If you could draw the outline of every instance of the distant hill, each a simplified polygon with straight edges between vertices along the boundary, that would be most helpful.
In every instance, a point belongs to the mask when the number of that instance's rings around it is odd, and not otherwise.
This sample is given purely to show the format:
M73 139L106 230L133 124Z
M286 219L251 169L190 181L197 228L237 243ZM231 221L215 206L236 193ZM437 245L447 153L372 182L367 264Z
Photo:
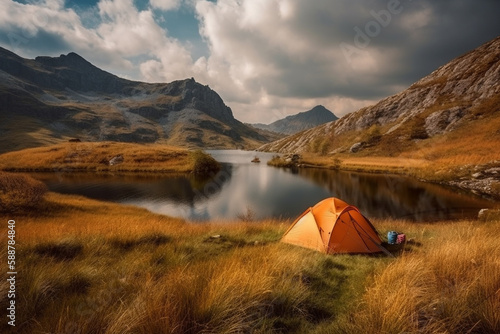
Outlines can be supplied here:
M337 120L339 118L332 113L332 112L321 105L319 105L310 110L293 115L292 115L269 124L251 124L256 128L289 135L292 134L315 127L322 124Z
M462 165L484 163L500 160L500 87L500 36L470 52L453 60L412 85L401 93L385 98L376 104L359 110L345 116L340 119L262 146L259 150L286 153L317 151L319 147L322 153L342 153L369 156L392 156L411 157L433 161L440 159L447 164Z
M248 126L235 119L230 108L226 106L218 94L207 86L197 83L193 78L166 83L145 83L123 79L98 68L75 53L53 57L38 57L34 59L25 59L5 49L0 48L0 152L8 151L66 141L70 138L78 138L84 141L156 142L188 147L213 148L254 148L277 137Z

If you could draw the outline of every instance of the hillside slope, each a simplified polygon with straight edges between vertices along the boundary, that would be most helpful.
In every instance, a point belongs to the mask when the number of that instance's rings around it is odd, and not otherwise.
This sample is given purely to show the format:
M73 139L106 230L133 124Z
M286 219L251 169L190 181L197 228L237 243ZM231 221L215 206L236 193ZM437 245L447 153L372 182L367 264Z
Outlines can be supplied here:
M500 36L482 46L464 55L453 60L417 82L401 93L385 98L376 104L359 110L343 117L337 121L328 123L262 146L260 150L286 153L311 151L314 142L321 140L327 148L326 152L335 153L350 153L353 145L357 144L354 150L359 154L399 156L404 153L415 152L423 148L431 149L429 143L446 143L453 144L450 139L458 137L462 140L453 142L458 146L463 142L469 144L463 149L473 151L482 147L486 150L490 150L492 143L500 140L498 131L500 104ZM486 135L488 140L483 141L481 135Z
M378 157L385 162L388 157L398 162L397 170L423 179L455 186L500 199L500 103L500 36L474 50L453 60L417 82L401 93L385 98L376 104L359 110L340 119L262 146L259 150L283 153L314 153L323 155L321 164L339 168L359 170L373 170L370 161ZM377 170L384 170L383 166L377 166Z
M322 124L337 120L339 118L332 113L332 112L321 105L318 105L310 110L286 117L267 125L265 124L251 124L255 127L261 129L279 133L291 135L304 130L310 129Z
M75 137L88 141L156 142L189 147L210 147L227 148L254 147L268 141L269 136L236 120L230 108L226 106L218 94L207 86L197 83L193 78L166 83L151 84L123 79L99 69L75 53L53 57L38 57L34 60L22 58L7 50L0 48L0 128L1 152L55 143Z

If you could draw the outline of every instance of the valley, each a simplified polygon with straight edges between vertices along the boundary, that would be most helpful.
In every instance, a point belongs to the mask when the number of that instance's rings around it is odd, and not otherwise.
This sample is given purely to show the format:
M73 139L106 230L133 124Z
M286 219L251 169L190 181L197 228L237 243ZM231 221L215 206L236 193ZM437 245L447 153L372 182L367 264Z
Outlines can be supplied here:
M102 70L75 53L53 57L24 58L0 48L0 217L3 222L15 221L20 242L18 271L23 274L15 290L19 297L16 333L363 333L464 333L496 333L500 330L499 261L500 213L497 205L500 194L500 37L446 64L399 93L334 120L335 115L318 105L320 115L326 110L330 121L303 113L286 117L270 128L260 129L237 120L217 92L191 78L165 83L147 83L123 79ZM284 233L301 212L323 199L334 196L347 200L371 220L388 250L384 255L339 254L332 256L279 242ZM405 242L392 245L385 236L393 232L405 233ZM0 286L0 303L4 305L9 287L5 279ZM290 164L287 168L267 166L274 159ZM0 230L5 242L9 227L2 223ZM3 321L0 328L7 333L15 331ZM11 253L3 246L0 254L5 260Z

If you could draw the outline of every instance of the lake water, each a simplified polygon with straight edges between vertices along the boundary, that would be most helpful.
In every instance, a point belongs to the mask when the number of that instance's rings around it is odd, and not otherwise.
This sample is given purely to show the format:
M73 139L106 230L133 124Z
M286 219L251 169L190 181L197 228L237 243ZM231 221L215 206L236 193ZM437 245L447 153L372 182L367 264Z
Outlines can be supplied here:
M275 217L292 218L296 217L309 207L327 197L337 197L359 208L363 214L369 218L399 218L417 221L428 221L476 217L478 212L482 208L492 207L493 203L473 195L452 189L399 176L336 171L320 169L302 169L294 170L269 167L266 163L274 154L233 150L221 151L206 151L223 164L222 171L210 178L201 178L190 175L184 176L153 175L149 176L94 176L86 174L51 174L43 177L50 190L62 193L78 194L97 199L111 201L143 207L155 212L197 221L216 219L234 219L251 212L255 219ZM255 156L260 157L261 163L250 163Z

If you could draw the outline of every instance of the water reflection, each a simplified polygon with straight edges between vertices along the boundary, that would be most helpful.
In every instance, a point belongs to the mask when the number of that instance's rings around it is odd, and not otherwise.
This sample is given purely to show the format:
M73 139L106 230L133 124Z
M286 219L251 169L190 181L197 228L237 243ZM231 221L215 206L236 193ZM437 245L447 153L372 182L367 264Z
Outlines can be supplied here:
M208 178L198 178L191 175L168 176L154 175L141 177L133 176L92 176L87 174L47 175L42 177L51 190L63 193L73 193L93 198L140 206L159 213L182 217L192 220L233 219L251 209L257 218L282 217L296 217L307 208L327 197L335 196L359 207L367 217L385 217L402 218L416 221L473 217L482 208L491 207L492 203L477 197L459 193L440 186L421 182L404 177L313 169L286 170L268 167L265 162L271 158L272 154L257 153L262 163L258 164L250 162L256 153L239 151L209 151L215 158L224 162L222 171Z
M357 206L368 215L381 218L389 217L420 221L465 218L475 216L480 208L489 207L493 204L481 198L441 186L395 175L384 175L312 169L301 169L297 174L328 190L331 194Z
M214 195L221 190L225 181L230 178L231 170L231 165L223 170L227 178L218 178L215 185L213 177L200 177L192 175L181 175L164 177L166 175L149 175L140 177L127 175L101 175L77 174L36 174L35 177L43 181L48 185L50 190L65 194L77 194L96 199L108 201L118 202L151 201L162 202L162 199L167 199L176 202L192 205L197 201L205 197Z

